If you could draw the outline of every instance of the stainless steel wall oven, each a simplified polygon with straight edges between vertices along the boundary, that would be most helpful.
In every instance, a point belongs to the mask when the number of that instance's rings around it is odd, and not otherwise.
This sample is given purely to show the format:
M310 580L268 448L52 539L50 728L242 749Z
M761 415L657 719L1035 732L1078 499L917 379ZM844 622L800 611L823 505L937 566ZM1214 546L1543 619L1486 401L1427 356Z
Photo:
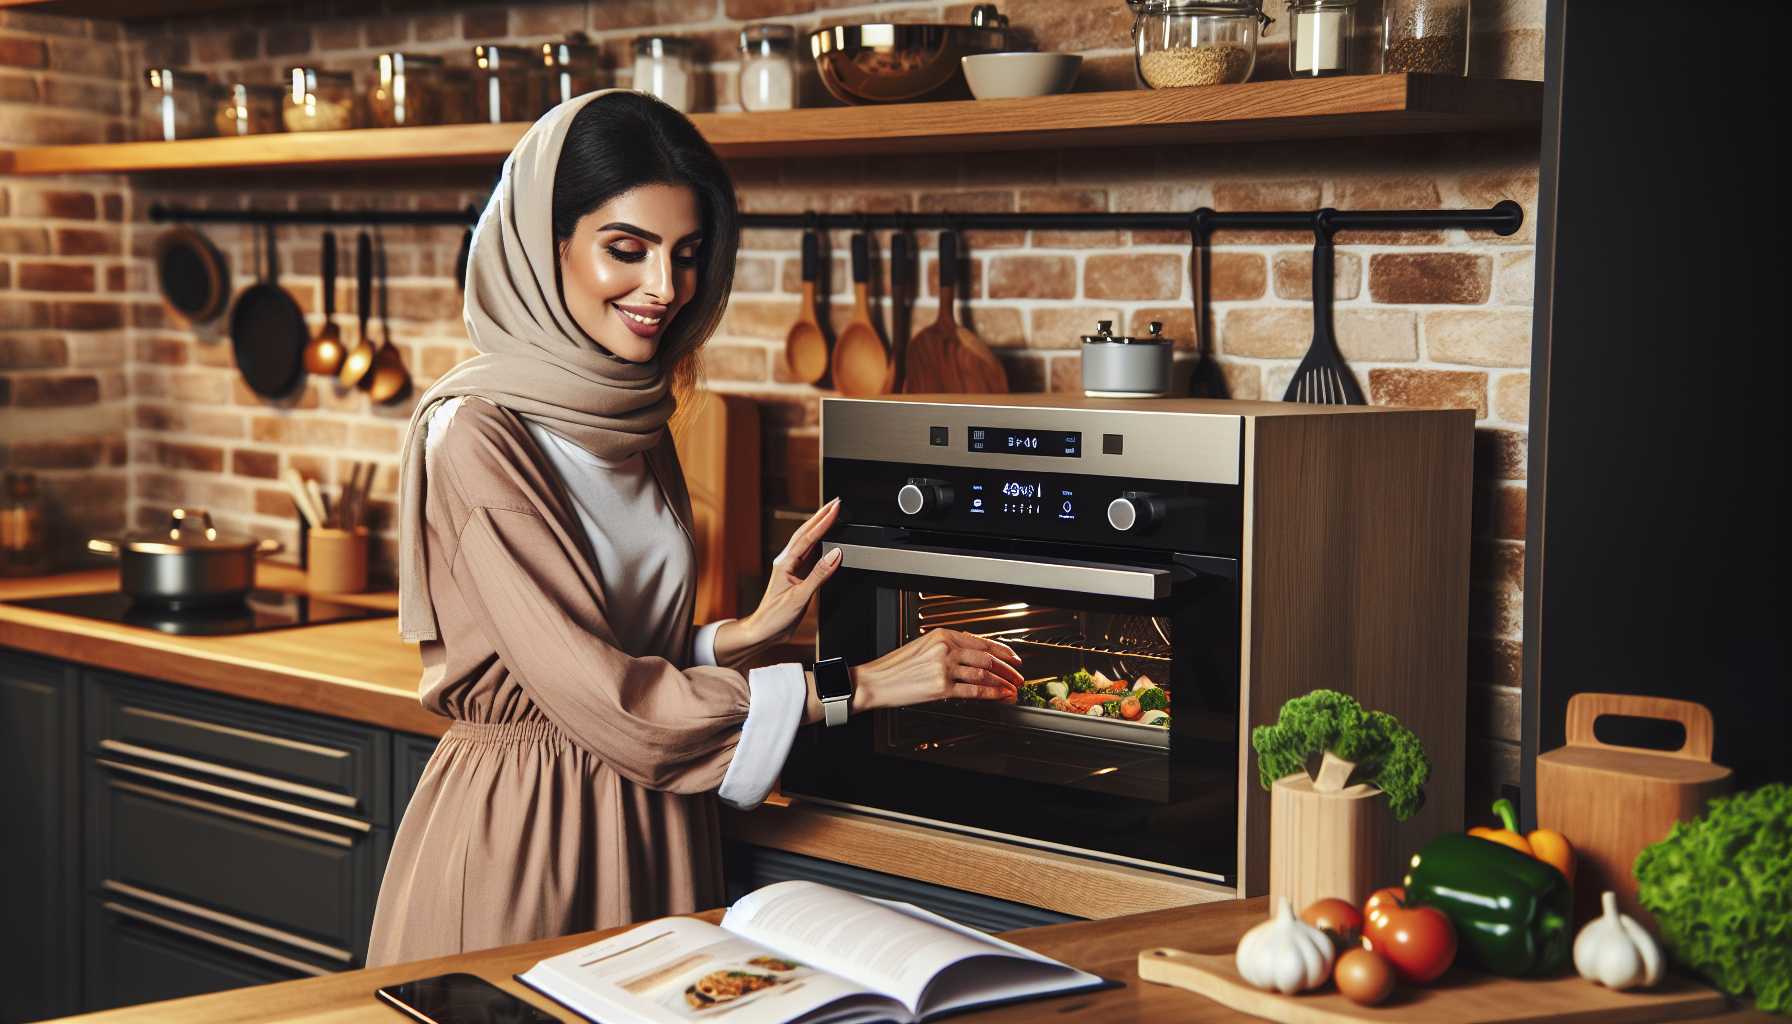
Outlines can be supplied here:
M933 629L952 628L1002 640L1020 652L1028 686L1015 706L956 700L854 716L845 726L800 736L784 775L784 792L807 799L1167 872L1210 883L1218 894L1262 889L1260 841L1249 838L1259 798L1246 730L1307 683L1352 690L1351 673L1297 666L1252 688L1253 630L1278 620L1252 592L1252 561L1267 538L1251 522L1260 505L1258 412L1318 422L1370 420L1318 407L1016 395L823 400L822 498L842 497L843 516L822 546L843 551L843 565L819 596L818 656L867 662ZM1461 633L1455 665L1436 704L1455 722L1455 807L1460 817ZM1332 524L1333 558L1350 559L1356 511L1334 508L1302 520ZM1438 571L1466 574L1466 499L1460 516L1444 504L1463 556ZM1309 588L1270 600L1308 608L1320 596ZM1337 582L1339 573L1316 564L1312 579Z

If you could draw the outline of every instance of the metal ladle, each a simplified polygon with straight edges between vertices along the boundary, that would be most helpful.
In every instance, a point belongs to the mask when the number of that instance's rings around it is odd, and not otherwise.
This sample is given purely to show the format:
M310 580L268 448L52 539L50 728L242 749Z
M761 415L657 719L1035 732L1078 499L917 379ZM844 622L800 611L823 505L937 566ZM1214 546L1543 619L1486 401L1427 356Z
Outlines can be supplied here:
M382 341L373 358L371 368L365 380L370 397L376 403L383 404L396 400L409 389L411 381L400 350L391 342L388 318L386 256L382 242L379 246L374 260L377 270L376 292Z
M357 281L357 309L359 324L359 333L355 345L348 350L338 373L338 381L344 387L360 386L371 371L376 348L367 335L372 301L374 256L371 236L363 229L357 239L356 267Z
M336 240L333 232L325 232L322 241L321 268L324 323L305 349L304 360L307 373L336 375L341 368L345 355L339 327L334 321L337 260Z

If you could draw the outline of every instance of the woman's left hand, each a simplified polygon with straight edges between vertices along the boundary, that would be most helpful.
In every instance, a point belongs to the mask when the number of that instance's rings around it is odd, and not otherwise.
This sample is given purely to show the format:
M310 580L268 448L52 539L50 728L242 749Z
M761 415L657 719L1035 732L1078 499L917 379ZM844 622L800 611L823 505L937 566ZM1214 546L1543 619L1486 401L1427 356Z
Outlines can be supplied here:
M838 550L817 562L814 557L820 540L835 523L840 509L840 499L836 497L817 511L794 532L786 546L773 561L771 576L758 607L746 617L724 624L716 633L717 660L727 665L745 653L789 639L801 621L813 596L838 567L840 558ZM811 566L805 575L804 566Z

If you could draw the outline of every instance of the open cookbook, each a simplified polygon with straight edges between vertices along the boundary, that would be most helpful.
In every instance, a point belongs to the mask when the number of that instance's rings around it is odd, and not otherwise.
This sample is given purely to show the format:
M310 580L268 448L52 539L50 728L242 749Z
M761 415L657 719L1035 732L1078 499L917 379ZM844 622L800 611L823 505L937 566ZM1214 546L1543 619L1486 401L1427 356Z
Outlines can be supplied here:
M606 1024L637 1021L676 1024L725 1017L728 1024L855 1024L862 1021L924 1021L977 1007L1105 987L1105 980L907 904L864 897L812 882L785 881L759 889L733 904L719 926L690 918L669 916L536 964L517 979L585 1017Z

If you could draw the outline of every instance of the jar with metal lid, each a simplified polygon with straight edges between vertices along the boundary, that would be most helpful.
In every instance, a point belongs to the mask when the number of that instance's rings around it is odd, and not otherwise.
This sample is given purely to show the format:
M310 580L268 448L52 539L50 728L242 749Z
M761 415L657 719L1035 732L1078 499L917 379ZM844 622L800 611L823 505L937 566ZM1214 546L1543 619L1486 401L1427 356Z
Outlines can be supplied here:
M236 82L214 87L212 92L214 130L218 136L236 136L280 132L282 128L281 108L283 89L277 85Z
M141 107L142 119L141 137L148 140L169 141L210 136L213 132L210 81L204 74L179 69L151 68L145 71L146 89Z
M747 26L740 33L739 103L746 111L790 110L796 106L795 27L784 24L767 23Z
M690 113L694 97L693 41L687 38L672 36L644 36L635 38L632 89L656 97L681 112Z
M1467 71L1470 12L1470 0L1384 0L1382 71L1390 73L1420 73L1465 75Z
M473 47L472 100L469 111L470 121L491 123L533 121L543 108L538 93L537 53L523 47L506 45L481 44Z
M542 43L540 55L540 100L542 112L579 95L596 90L599 86L599 52L596 46L569 39L565 41Z
M389 52L376 56L374 77L367 98L370 123L376 127L403 127L443 123L444 62L440 56Z
M1091 397L1164 397L1170 393L1173 343L1162 335L1162 323L1153 321L1149 326L1149 335L1143 338L1115 335L1112 331L1112 321L1099 321L1097 334L1082 336L1081 368L1084 394Z
M1274 22L1262 13L1257 0L1127 0L1135 15L1132 29L1137 77L1146 87L1159 88L1240 83L1248 79L1253 71L1259 32Z
M7 471L0 489L0 576L20 576L41 575L49 569L51 543L46 505L33 474Z
M342 130L356 127L356 100L353 77L350 72L310 67L292 67L288 74L289 85L284 92L282 116L286 131Z
M1354 49L1356 0L1288 0L1289 37L1289 67L1292 77L1317 77L1352 73L1355 69Z

